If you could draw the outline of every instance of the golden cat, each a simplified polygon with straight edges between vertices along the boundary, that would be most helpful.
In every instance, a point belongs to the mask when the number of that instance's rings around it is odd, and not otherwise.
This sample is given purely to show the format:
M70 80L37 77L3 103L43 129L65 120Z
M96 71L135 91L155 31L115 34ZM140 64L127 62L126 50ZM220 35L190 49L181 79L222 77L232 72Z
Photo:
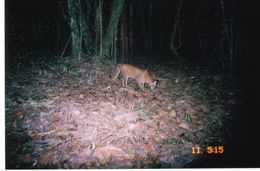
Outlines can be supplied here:
M135 80L142 89L144 89L144 84L147 83L148 83L151 89L154 89L156 86L156 80L155 82L152 76L151 77L147 70L143 70L136 67L130 64L118 64L117 68L116 69L115 76L111 79L115 80L119 75L120 73L123 78L123 83L122 81L123 87L128 87L127 82L128 82L128 78L132 78L135 79Z

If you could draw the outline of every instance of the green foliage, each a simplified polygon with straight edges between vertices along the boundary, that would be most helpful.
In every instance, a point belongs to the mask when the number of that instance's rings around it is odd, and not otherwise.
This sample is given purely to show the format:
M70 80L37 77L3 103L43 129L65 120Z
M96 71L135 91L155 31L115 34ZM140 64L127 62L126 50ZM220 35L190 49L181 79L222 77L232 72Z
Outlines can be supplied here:
M180 136L181 139L185 141L190 141L191 139L189 134L187 133L182 133Z
M184 140L180 138L181 139L178 139L174 137L173 138L167 139L162 140L161 143L161 144L165 145L166 144L171 144L180 145L184 143Z
M128 95L129 95L127 91L125 91L125 90L121 92L121 95L124 97L128 97Z
M149 113L149 111L144 101L142 101L139 107L141 111L141 115L148 115Z
M185 113L183 117L183 121L184 120L189 123L193 122L192 121L192 118L189 114Z
M187 133L183 133L179 135L179 138L175 138L175 137L169 139L165 139L161 141L162 146L163 145L168 144L181 145L186 141L191 141L191 138L189 134Z
M5 98L5 103L6 107L8 107L12 106L13 103L11 99L7 96Z
M130 156L135 157L136 155L136 150L135 149L131 149L130 152Z
M140 109L143 111L145 111L146 110L146 106L144 102L142 101L140 105Z
M31 151L34 145L32 140L30 139L29 138L25 145L25 148L29 151Z

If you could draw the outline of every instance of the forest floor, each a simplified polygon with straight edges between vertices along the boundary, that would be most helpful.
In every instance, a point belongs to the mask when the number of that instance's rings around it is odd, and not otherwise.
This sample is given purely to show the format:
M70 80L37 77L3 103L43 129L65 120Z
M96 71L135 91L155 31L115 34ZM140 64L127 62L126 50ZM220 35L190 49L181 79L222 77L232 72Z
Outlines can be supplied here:
M226 88L221 75L215 75L203 74L200 70L192 69L185 65L168 64L140 66L149 70L158 80L158 86L153 91L147 87L143 90L139 89L135 81L129 80L129 88L123 88L120 80L111 81L110 75L114 73L115 69L109 62L100 62L94 59L77 61L69 58L64 58L55 63L40 62L37 64L31 63L30 68L17 67L15 72L6 72L5 122L6 134L6 168L174 168L186 167L189 163L210 152L207 145L218 146L216 153L221 153L221 146L225 145L227 133L232 129L228 124L233 117L230 113L233 106L238 104L237 91ZM198 147L204 154L192 154L198 152Z

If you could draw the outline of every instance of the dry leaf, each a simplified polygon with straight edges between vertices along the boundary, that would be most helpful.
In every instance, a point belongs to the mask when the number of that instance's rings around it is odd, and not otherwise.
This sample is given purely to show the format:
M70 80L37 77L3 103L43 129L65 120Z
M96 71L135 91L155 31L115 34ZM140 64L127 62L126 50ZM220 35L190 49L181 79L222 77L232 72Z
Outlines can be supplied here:
M170 117L176 118L176 111L173 109L172 109L169 115L170 115Z
M106 91L111 91L112 87L111 89L111 86L108 86L103 89Z
M110 162L112 158L112 157L116 157L118 159L122 161L126 160L130 160L131 159L122 149L115 147L97 147L94 152L93 155L94 158L98 159L101 164L104 165Z
M55 107L55 105L51 105L56 101L54 100L47 100L43 102L42 101L41 105L47 108Z
M23 114L23 112L19 110L14 110L16 111L13 111L7 114L18 116L22 114Z
M169 113L161 109L157 110L157 111L160 117L161 116L162 117L168 114Z
M81 99L85 98L84 97L84 94L80 94L79 97Z
M38 164L45 166L49 164L52 158L52 151L49 150L45 152L39 157L38 162Z
M181 128L189 130L190 129L188 125L184 122L180 122L178 126Z
M17 127L17 123L16 119L13 123L13 125L12 125L15 130Z

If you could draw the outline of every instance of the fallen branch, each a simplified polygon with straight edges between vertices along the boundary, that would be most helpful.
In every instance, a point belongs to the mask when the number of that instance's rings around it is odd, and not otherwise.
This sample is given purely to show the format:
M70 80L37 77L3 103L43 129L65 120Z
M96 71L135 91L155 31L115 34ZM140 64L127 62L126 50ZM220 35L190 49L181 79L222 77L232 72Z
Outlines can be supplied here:
M75 137L62 141L58 143L57 143L51 147L49 149L53 148L59 145L68 141L69 141L77 139L81 139L81 137Z
M56 131L54 130L53 130L46 132L38 133L38 135L42 136L43 135L47 135L52 133Z
M113 135L114 134L110 134L106 136L105 137L98 140L98 141L102 141L107 138Z

